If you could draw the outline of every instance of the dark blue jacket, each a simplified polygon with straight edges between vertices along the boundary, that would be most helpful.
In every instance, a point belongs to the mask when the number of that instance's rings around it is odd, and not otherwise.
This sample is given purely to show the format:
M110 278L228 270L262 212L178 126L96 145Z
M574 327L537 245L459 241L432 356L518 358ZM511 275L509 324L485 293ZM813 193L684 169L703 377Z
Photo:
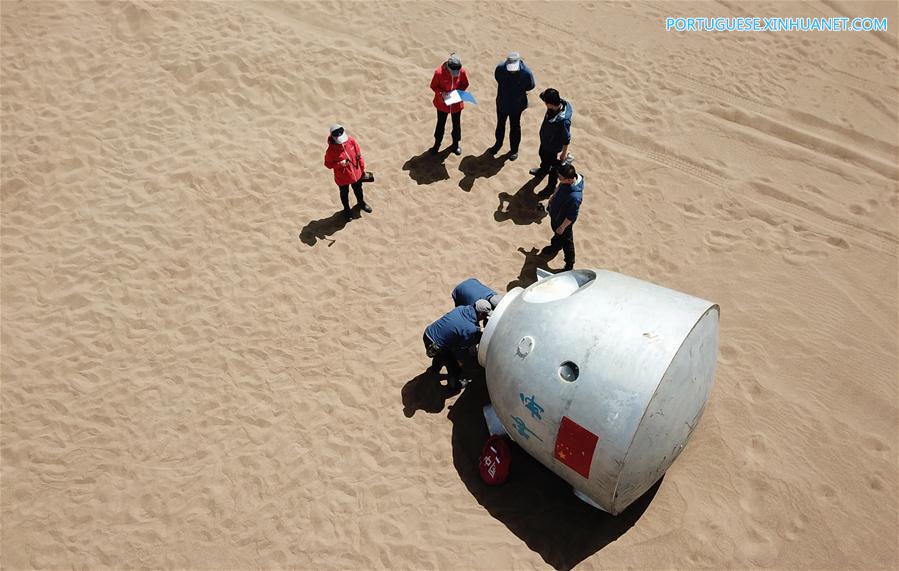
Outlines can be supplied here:
M547 209L550 217L551 227L555 231L567 217L573 224L577 219L583 195L584 181L583 176L579 175L572 185L565 184L561 184L556 191L549 203Z
M425 334L442 349L456 349L468 347L479 341L481 332L478 324L476 311L473 305L468 305L455 308L427 327Z
M455 306L473 305L477 300L482 299L489 300L491 296L496 295L496 292L492 290L475 278L469 278L456 286L451 294L454 301Z
M548 108L540 129L540 154L556 154L560 153L563 147L570 143L571 138L570 129L573 109L570 103L563 99L561 110L557 112Z
M507 70L505 62L496 66L495 73L495 78L498 85L496 101L497 111L506 114L520 113L528 107L528 101L527 92L535 88L535 79L531 70L521 60L519 72L511 72Z

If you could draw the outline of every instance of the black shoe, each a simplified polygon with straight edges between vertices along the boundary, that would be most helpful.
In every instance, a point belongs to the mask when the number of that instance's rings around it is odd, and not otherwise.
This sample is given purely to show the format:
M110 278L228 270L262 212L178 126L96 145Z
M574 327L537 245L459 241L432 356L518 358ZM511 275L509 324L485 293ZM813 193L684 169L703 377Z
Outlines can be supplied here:
M537 176L540 172L540 168L538 167L534 167L529 170L529 174L533 176Z
M360 209L365 212L370 214L373 210L371 206L364 202L363 202L359 204Z
M512 152L509 157L510 162L511 161L515 161L517 160L519 155L518 156L517 150L516 152Z
M558 253L558 250L556 250L550 246L546 246L540 250L539 254L541 257L545 257L554 256Z
M552 195L555 190L556 189L548 186L539 192L538 192L536 196L541 199L548 198Z
M452 152L456 155L461 155L462 152L461 147L459 144L455 144L452 149Z
M569 271L573 270L574 264L573 262L570 263L566 262L564 266L563 271Z
M436 155L439 151L439 144L435 144L434 146L430 148L429 153L432 155Z
M486 150L491 156L496 154L499 150L501 146L502 145L496 144Z
M344 210L343 213L344 219L347 221L351 221L352 219L352 212L349 210Z

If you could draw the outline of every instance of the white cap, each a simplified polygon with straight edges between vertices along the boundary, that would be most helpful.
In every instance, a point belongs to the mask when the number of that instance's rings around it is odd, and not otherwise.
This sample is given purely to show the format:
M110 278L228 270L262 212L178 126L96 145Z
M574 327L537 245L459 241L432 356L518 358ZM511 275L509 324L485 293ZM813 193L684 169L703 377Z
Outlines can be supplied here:
M511 52L507 55L506 62L506 69L509 71L518 71L520 68L521 60L519 52Z
M335 123L330 126L329 131L330 134L335 143L342 144L348 140L348 136L345 131L342 125ZM339 135L335 136L335 132L339 133Z

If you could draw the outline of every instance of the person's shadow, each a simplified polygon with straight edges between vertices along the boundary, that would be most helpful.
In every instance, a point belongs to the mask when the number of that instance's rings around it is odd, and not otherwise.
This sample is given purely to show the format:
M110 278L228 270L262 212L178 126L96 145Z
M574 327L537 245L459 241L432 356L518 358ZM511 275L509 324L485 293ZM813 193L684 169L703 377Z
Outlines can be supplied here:
M618 516L612 516L581 501L573 494L571 486L512 442L512 459L509 479L501 486L488 486L480 478L478 464L481 451L489 435L482 410L489 400L485 382L473 382L451 407L448 417L453 424L452 442L454 466L469 491L484 508L555 569L568 570L619 538L638 521L651 502L661 484L661 480Z
M449 394L445 386L441 385L441 381L446 379L446 374L439 374L435 371L428 369L407 382L401 390L404 415L409 419L419 410L429 413L438 413L442 411Z
M444 162L452 150L449 147L432 156L429 149L421 154L410 158L402 167L402 170L409 172L409 176L419 185L425 185L444 180L448 180L450 177Z
M459 389L452 388L442 382L448 382L448 375L429 368L405 384L401 390L401 395L404 415L409 419L419 410L430 413L438 413L442 411L447 400L460 393ZM473 380L472 384L479 383L484 384L484 369L478 364L475 355L464 354L460 356L462 360L462 376Z
M342 210L337 210L334 214L322 219L310 221L301 231L299 237L301 241L309 246L314 246L318 240L330 240L329 247L335 242L330 236L343 229L348 223L345 218Z
M543 206L540 202L541 198L534 192L541 179L532 178L519 189L514 195L504 192L499 193L498 197L499 203L493 218L498 222L510 220L519 225L525 225L535 223L540 223L547 214Z
M541 267L546 267L549 260L549 256L542 254L540 249L533 247L527 251L522 247L519 247L517 251L524 255L524 261L518 277L507 284L506 292L516 287L526 288L537 281L536 270Z
M472 189L474 183L477 178L489 178L497 174L502 168L508 157L511 153L498 157L490 154L489 150L487 150L479 156L470 155L463 158L460 162L459 169L464 175L458 186L464 191L469 193Z

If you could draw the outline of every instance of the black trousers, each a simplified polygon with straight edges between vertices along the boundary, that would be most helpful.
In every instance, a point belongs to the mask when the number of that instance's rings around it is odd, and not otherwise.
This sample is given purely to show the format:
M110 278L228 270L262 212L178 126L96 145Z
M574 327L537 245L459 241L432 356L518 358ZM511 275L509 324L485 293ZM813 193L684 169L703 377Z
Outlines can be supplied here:
M558 158L559 152L549 153L541 149L539 153L541 162L538 173L534 176L538 178L542 178L548 175L547 189L552 190L556 188L558 180L557 170L562 165Z
M561 250L564 252L564 259L566 266L573 266L575 261L575 249L573 237L573 223L567 227L565 231L560 236L553 228L553 234L547 254L554 256Z
M517 153L519 148L521 137L520 120L522 111L511 113L507 113L497 110L497 126L495 132L495 144L497 148L502 146L504 140L506 121L509 120L510 128L510 148L512 153Z
M339 185L340 197L344 210L349 212L350 208L348 199L349 195L349 189L350 185ZM352 184L352 186L357 203L362 204L364 203L363 192L363 182L360 180Z
M439 146L442 142L444 135L447 115L452 115L452 140L454 145L461 141L461 111L450 114L437 110L437 122L434 134L435 140L435 145Z
M432 363L431 367L435 372L439 373L442 368L446 366L449 377L457 380L461 375L462 371L456 358L449 348L440 348L437 353L432 359ZM425 331L423 335L423 343L427 354L432 344L432 342Z

